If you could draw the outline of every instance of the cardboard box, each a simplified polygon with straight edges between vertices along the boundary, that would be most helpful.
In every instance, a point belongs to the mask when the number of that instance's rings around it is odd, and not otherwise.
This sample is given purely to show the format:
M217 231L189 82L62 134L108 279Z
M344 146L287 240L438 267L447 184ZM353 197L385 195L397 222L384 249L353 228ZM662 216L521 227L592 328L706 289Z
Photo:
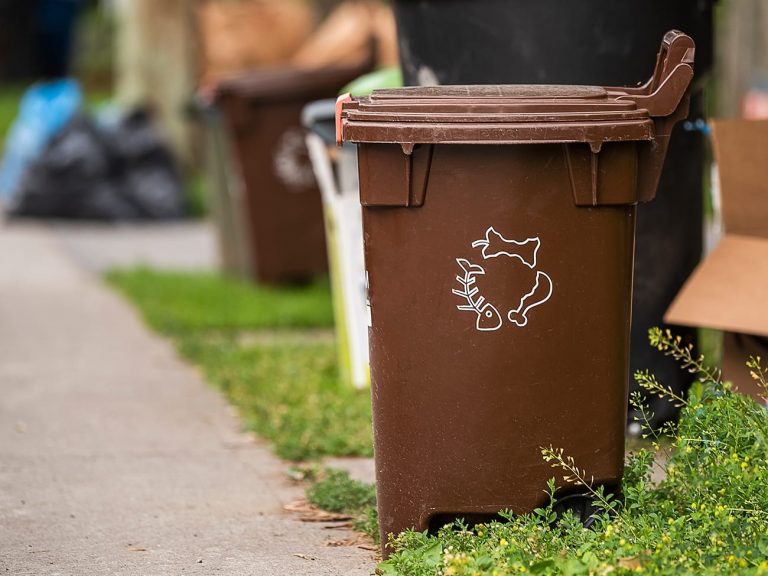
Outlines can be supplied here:
M724 379L732 381L738 390L758 398L761 392L750 376L745 364L750 354L768 360L768 121L726 120L713 123L713 139L715 155L719 168L724 236L712 252L697 268L680 291L665 315L665 321L671 324L718 329L725 331L722 366Z

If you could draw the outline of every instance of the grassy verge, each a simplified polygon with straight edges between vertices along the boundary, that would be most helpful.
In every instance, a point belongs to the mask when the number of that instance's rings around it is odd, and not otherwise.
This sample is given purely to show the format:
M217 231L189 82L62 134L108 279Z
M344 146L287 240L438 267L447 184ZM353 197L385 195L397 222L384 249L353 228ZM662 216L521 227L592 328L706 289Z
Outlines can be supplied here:
M308 501L316 507L326 511L346 514L352 517L353 528L369 536L374 542L378 543L379 539L378 519L376 509L376 495L374 485L358 481L350 478L347 472L333 469L326 469L309 477L310 483L306 492Z
M259 287L245 282L224 278L212 273L167 272L144 268L110 271L105 278L138 306L149 325L160 332L177 338L214 332L238 333L243 331L276 328L330 328L334 322L328 282L320 281L304 287L286 288Z
M181 354L202 370L209 382L221 389L238 409L247 428L271 441L278 455L291 460L302 460L331 455L370 455L372 451L370 423L370 394L339 385L335 345L331 334L332 312L328 283L320 282L305 287L281 289L262 288L204 273L159 272L148 268L109 272L106 280L137 305L147 323L161 333L172 338Z

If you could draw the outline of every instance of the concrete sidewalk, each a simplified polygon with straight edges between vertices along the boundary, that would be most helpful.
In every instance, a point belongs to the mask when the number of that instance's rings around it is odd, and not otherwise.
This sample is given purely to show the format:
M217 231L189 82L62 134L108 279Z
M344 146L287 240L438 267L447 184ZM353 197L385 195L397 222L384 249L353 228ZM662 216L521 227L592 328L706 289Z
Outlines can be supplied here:
M90 222L57 222L49 226L55 237L72 255L75 261L80 267L96 272L102 272L112 268L123 268L143 265L162 269L185 270L214 270L218 263L218 252L215 228L211 222L203 220L184 220L168 222L110 223Z
M238 431L238 424L225 402L193 369L180 362L168 343L148 333L132 309L76 264L54 235L42 226L0 226L0 574L60 575L101 574L154 576L172 574L275 575L369 575L375 566L371 553L352 547L329 547L328 542L352 536L347 533L300 522L281 507L302 495L301 488L291 485L284 474L286 465Z

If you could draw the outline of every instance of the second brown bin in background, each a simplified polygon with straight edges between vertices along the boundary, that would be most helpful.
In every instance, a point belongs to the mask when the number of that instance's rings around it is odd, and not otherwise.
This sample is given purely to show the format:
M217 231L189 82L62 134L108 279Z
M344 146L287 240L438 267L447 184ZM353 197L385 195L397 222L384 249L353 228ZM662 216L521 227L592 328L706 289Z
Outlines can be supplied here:
M338 138L357 143L370 305L370 346L378 506L383 540L408 528L429 529L458 517L492 516L505 509L524 514L547 502L546 481L555 474L539 453L542 446L561 448L601 486L618 491L623 471L635 217L636 203L654 198L672 126L687 113L686 91L693 74L693 41L677 31L666 34L652 80L639 89L568 86L453 86L375 91L371 97L340 100L337 120ZM569 502L581 513L590 505L577 499Z
M243 184L243 193L236 196L242 200L232 209L244 211L242 237L250 244L245 252L249 261L247 269L254 280L265 283L302 282L328 272L321 199L306 148L300 118L304 105L313 100L335 96L343 86L370 68L369 63L363 67L307 70L294 68L255 71L222 81L216 90L216 104L223 116L224 127L230 139L235 160L234 165Z

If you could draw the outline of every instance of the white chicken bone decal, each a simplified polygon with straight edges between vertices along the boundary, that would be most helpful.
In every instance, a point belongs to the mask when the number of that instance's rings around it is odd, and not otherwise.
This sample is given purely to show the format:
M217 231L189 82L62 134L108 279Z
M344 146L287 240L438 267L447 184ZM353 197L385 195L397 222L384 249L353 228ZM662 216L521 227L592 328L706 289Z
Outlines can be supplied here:
M507 316L510 322L520 327L526 326L528 322L527 314L531 309L544 303L551 297L553 290L552 279L545 273L538 270L535 285L532 290L523 296L517 308L509 310Z
M478 331L496 331L502 327L503 319L498 308L486 300L482 295L478 296L479 290L475 285L477 276L486 275L486 269L463 258L457 258L456 261L463 272L463 276L455 276L461 286L460 290L452 289L453 294L464 298L468 303L456 306L460 310L474 312L477 316L476 327ZM473 248L482 248L482 258L487 260L504 256L520 260L524 265L534 271L537 266L537 255L542 243L538 237L529 238L523 241L508 240L492 227L486 230L485 238L472 243ZM535 283L531 289L521 297L514 307L509 309L506 315L510 323L518 327L527 326L529 311L549 300L553 292L553 283L549 275L541 271L536 271Z

